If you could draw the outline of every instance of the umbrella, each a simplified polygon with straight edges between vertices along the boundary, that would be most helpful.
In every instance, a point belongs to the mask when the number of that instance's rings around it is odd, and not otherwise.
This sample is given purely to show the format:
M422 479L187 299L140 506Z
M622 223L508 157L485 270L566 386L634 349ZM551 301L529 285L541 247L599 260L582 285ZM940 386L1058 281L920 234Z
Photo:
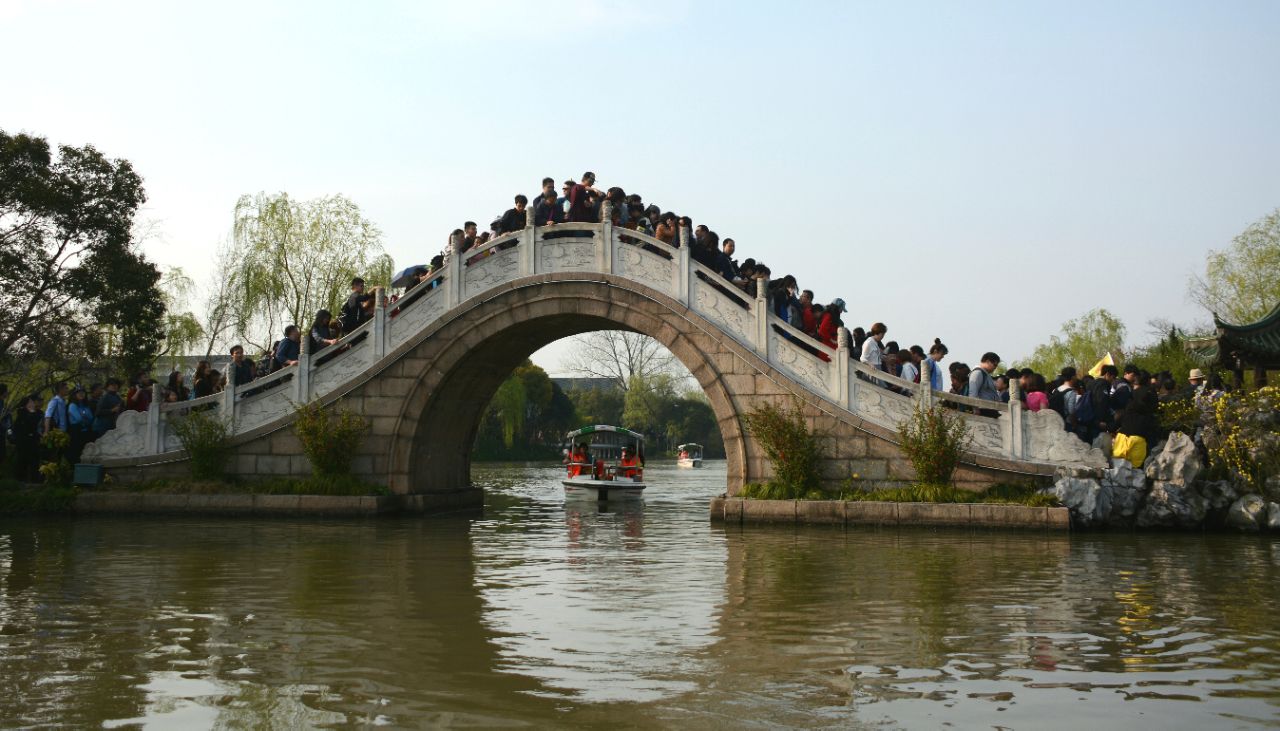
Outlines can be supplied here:
M419 274L428 269L426 265L414 265L403 270L394 277L391 283L391 287L396 288L400 288L407 287L415 283Z

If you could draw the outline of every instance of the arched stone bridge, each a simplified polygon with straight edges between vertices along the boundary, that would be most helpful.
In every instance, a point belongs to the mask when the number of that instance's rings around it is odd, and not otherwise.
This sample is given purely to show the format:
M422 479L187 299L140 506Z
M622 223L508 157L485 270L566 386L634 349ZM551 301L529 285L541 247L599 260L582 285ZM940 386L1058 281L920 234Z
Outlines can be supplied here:
M896 445L898 425L911 414L915 402L941 401L996 410L996 417L964 413L973 443L956 481L970 487L997 481L1046 480L1062 467L1104 467L1105 456L1063 431L1061 417L1049 410L1038 412L936 392L870 369L849 357L847 342L833 353L769 313L762 290L751 298L690 258L688 230L682 231L678 249L642 234L603 223L526 228L497 238L484 246L450 258L445 268L389 307L381 296L373 318L318 355L303 352L298 365L220 394L172 405L155 400L148 413L125 412L114 430L86 449L85 460L101 462L121 481L185 472L184 455L169 422L195 406L215 410L234 424L232 472L242 475L307 475L311 469L290 426L296 402L343 403L369 418L372 430L353 456L355 472L385 484L396 494L452 494L469 488L470 451L485 408L500 384L518 364L542 346L566 336L603 329L627 329L656 338L687 366L710 400L726 445L729 493L770 476L767 461L744 428L742 416L758 402L795 403L830 442L824 473L834 488L853 472L870 481L912 480L913 472Z

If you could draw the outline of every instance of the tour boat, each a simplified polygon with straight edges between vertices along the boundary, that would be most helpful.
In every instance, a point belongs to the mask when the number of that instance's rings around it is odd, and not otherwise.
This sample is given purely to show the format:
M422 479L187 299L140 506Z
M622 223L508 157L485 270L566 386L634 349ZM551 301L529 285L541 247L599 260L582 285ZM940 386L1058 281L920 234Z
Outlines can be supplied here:
M567 436L569 447L566 457L566 477L563 481L566 500L578 500L605 501L642 499L646 485L643 481L643 435L620 427L605 425L592 425L570 432Z
M699 468L702 466L703 454L703 447L697 443L680 444L678 448L677 468Z

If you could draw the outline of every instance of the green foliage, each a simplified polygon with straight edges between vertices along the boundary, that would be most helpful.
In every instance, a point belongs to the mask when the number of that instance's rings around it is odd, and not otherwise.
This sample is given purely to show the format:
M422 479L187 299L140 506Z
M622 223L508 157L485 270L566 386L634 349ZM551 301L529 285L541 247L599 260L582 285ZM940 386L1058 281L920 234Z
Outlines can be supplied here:
M46 486L55 487L70 487L73 474L73 468L65 457L59 456L57 458L43 463L39 466L38 470L43 479Z
M388 285L394 264L383 250L380 231L361 212L355 203L339 195L298 202L283 193L241 197L235 206L233 242L222 255L229 271L225 275L229 286L222 292L227 301L213 303L210 309L213 329L220 329L224 320L246 342L263 349L291 323L306 328L320 307L335 313L348 294L351 277L362 276L370 287Z
M566 393L574 405L580 420L584 424L622 424L625 401L625 393L619 390L585 388L587 389L572 389Z
M146 366L157 351L163 331L164 306L157 288L160 272L136 250L132 237L135 212L145 200L141 179L126 160L110 160L92 147L61 146L56 157L45 138L0 132L0 379L9 380L14 373L30 373L31 363L49 363L54 378L80 373L85 364L109 358L126 371Z
M950 485L953 475L968 444L969 437L963 417L951 410L938 406L925 409L917 403L910 418L899 426L900 447L911 462L920 482L932 485Z
M823 456L822 436L809 429L798 404L787 411L768 402L755 406L744 418L747 430L755 439L772 465L774 477L764 489L775 499L796 499L821 489L820 463Z
M487 408L473 449L477 459L553 459L559 456L559 446L564 434L578 425L573 403L542 369L526 359L499 387Z
M1186 338L1184 332L1178 327L1163 323L1160 329L1167 333L1154 343L1136 348L1129 354L1128 361L1153 374L1167 371L1182 383L1193 368L1201 367L1200 363L1196 361L1186 347Z
M171 420L171 427L189 456L192 476L197 479L219 479L224 476L226 462L230 452L228 441L230 429L227 423L213 411L195 410Z
M1062 324L1062 336L1053 336L1048 343L1037 346L1028 360L1017 362L1019 368L1031 368L1037 372L1049 376L1056 375L1064 366L1074 366L1082 373L1091 367L1109 351L1119 363L1123 351L1126 329L1123 323L1106 309L1096 309L1088 312L1078 319Z
M1229 322L1240 324L1254 322L1270 312L1280 301L1280 207L1257 221L1236 237L1229 249L1210 251L1206 257L1205 275L1191 280L1190 289L1191 297L1208 310Z
M320 476L349 475L352 457L358 449L369 427L369 422L363 417L344 407L334 410L326 410L317 402L296 406L293 430L302 444L304 452L310 460L314 474Z

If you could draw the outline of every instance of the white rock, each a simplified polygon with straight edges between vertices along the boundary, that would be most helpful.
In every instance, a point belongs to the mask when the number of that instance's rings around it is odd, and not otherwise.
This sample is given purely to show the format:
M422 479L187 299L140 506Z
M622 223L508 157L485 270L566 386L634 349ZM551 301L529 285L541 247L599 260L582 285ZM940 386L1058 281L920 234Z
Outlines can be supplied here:
M1191 484L1201 471L1203 466L1194 443L1189 437L1179 432L1171 432L1163 450L1153 459L1147 460L1146 475L1153 481L1167 482L1180 487L1185 487Z
M1204 500L1193 492L1183 487L1170 483L1161 481L1154 483L1136 517L1136 522L1139 527L1195 527L1201 524L1205 516Z
M1055 495L1064 506L1070 509L1074 520L1084 526L1096 525L1104 521L1110 512L1109 495L1105 495L1098 481L1093 479L1068 477L1056 481L1053 490Z
M1249 494L1240 498L1233 503L1228 511L1227 518L1227 525L1245 531L1258 531L1267 520L1267 505L1263 498L1256 494Z

